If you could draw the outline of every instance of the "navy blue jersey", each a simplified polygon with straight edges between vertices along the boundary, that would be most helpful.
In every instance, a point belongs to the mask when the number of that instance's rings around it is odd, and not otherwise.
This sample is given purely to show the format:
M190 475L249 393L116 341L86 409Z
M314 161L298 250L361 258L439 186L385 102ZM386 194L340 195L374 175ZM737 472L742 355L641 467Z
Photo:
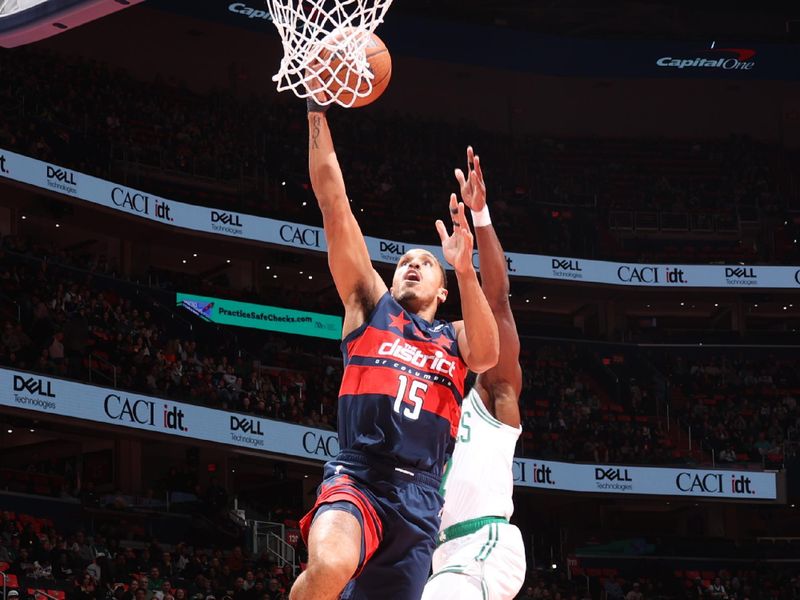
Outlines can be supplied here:
M341 451L354 450L382 460L439 476L447 456L451 454L460 418L460 410L467 367L459 355L455 329L451 323L437 320L431 323L403 309L388 292L382 296L366 322L342 340L341 344L344 361L344 373L339 394L338 415L338 435Z

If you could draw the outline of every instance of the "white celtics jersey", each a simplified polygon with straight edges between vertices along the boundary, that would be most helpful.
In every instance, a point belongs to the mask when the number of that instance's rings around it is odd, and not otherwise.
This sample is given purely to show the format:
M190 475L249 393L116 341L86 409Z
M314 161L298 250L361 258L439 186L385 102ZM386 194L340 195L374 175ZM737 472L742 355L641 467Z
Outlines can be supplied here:
M442 493L445 498L441 526L442 530L462 521L487 516L494 516L510 518L513 512L513 461L516 444L521 431L505 424L493 417L474 388L469 391L462 404L462 414L453 455L447 465L442 484Z

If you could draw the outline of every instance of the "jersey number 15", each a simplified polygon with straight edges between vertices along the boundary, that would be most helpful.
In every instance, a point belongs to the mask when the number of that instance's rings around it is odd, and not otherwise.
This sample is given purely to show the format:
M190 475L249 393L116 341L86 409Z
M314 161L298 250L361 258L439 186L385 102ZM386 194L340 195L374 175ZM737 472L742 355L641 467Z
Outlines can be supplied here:
M399 386L394 405L394 411L412 420L419 419L423 404L423 397L428 389L428 384L415 379L411 381L409 387L409 377L406 375L398 375ZM402 407L404 402L414 405L412 407ZM401 407L403 409L401 414Z

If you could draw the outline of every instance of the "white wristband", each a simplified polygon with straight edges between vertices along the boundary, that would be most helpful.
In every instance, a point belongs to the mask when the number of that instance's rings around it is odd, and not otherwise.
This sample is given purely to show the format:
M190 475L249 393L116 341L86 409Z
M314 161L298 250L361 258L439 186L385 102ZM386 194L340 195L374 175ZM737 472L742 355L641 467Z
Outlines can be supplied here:
M484 207L479 211L471 211L473 223L474 227L483 227L491 225L491 220L489 212L488 205L484 205Z

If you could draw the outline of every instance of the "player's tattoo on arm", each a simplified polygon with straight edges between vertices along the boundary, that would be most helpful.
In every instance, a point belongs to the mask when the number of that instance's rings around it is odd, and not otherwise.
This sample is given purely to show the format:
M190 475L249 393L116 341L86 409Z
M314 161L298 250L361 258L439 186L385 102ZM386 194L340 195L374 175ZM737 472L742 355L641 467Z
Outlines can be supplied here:
M321 131L320 124L320 116L316 115L313 115L311 120L312 124L311 135L311 149L319 149L318 140Z

